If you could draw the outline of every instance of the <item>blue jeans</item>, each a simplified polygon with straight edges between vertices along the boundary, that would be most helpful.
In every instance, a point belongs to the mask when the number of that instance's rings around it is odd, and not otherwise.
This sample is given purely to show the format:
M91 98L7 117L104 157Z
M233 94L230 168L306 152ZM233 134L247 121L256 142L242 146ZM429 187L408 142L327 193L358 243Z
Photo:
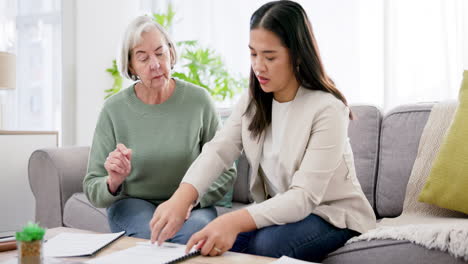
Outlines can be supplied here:
M126 231L126 236L146 239L150 239L151 235L149 224L156 209L155 205L145 200L134 198L127 198L115 202L107 209L108 221L112 232ZM206 207L208 208L194 209L191 213L189 219L185 222L183 226L171 239L167 240L169 242L183 244L187 243L192 234L200 230L204 227L211 221L217 217L217 213L215 207Z
M231 251L278 258L284 255L299 259L316 262L320 262L329 254L345 244L345 242L354 236L358 235L359 233L349 229L340 229L330 224L317 215L312 214L298 222L281 225L276 225L267 227L250 232L240 233L235 242Z

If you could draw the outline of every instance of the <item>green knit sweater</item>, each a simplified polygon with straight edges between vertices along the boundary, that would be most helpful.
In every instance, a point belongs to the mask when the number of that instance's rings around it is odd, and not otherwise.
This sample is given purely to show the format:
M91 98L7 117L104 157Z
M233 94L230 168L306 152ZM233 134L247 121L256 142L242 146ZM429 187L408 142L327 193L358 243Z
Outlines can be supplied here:
M220 124L215 108L206 90L183 81L176 79L176 89L170 98L162 104L152 105L146 104L136 97L134 85L109 98L105 103L99 117L95 131L88 163L88 170L83 182L83 189L89 200L95 207L107 207L117 200L129 197L144 199L157 205L169 199L178 187L185 173L191 164L201 152L202 146L213 138ZM132 149L131 172L122 185L121 191L115 196L108 191L106 180L109 175L104 167L105 160L109 153L113 151L119 142ZM201 207L213 205L219 201L225 206L231 206L231 195L227 195L224 199L220 201L226 193L231 192L234 181L237 175L235 169L231 168L223 173L213 184L200 202Z

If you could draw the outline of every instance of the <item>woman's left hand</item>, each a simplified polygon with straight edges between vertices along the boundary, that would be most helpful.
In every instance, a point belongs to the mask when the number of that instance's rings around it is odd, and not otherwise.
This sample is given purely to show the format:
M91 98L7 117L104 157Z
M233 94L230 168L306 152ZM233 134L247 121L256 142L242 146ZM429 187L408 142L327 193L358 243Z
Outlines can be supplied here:
M235 222L230 219L228 215L222 215L214 220L197 233L193 234L189 241L188 240L186 251L189 252L192 247L196 245L196 249L201 249L201 254L204 255L217 256L222 254L232 248L237 236L240 232Z
M218 217L201 230L193 235L190 239L187 244L186 252L188 253L195 244L197 249L201 249L202 255L218 256L231 249L239 233L251 231L257 228L253 218L246 209L241 209Z

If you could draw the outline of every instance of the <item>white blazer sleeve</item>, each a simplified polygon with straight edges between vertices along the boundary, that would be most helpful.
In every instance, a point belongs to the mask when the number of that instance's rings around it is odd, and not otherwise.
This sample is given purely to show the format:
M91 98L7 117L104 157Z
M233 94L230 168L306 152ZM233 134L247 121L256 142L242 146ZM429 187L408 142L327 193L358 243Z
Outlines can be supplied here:
M280 225L299 221L305 218L320 204L327 188L334 188L328 185L342 159L347 138L347 131L349 120L348 116L349 110L342 104L330 104L325 107L314 118L309 139L304 150L304 156L298 170L294 174L289 189L285 192L258 204L254 204L246 209L252 216L258 228L274 225Z
M234 109L230 116L226 121L222 128L218 131L212 140L204 145L201 153L188 169L182 181L183 182L191 184L195 187L198 193L198 199L196 203L198 203L201 197L205 194L209 187L223 172L231 167L234 162L240 155L243 148L242 143L241 128L242 116L246 109L249 98L248 90L243 95ZM236 173L233 177L237 177Z

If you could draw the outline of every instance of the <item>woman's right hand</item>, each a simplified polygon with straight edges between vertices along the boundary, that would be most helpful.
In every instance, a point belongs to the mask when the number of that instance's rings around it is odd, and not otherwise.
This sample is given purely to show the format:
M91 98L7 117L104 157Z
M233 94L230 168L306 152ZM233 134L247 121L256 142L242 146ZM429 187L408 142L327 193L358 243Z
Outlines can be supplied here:
M151 232L151 242L154 243L157 241L159 246L168 239L172 238L182 227L186 219L189 207L180 202L175 201L171 198L157 207L155 211L152 219L149 224Z
M182 227L185 221L189 216L189 212L192 208L193 202L197 200L198 196L198 192L191 184L181 183L176 191L170 199L160 204L155 211L152 219L149 224L151 232L151 242L154 243L157 241L159 246L168 239L172 238Z
M114 151L110 152L104 164L104 166L107 171L109 176L107 180L108 185L111 192L114 193L116 192L118 188L123 182L130 174L131 170L131 166L132 150L127 148L124 144L119 143Z

